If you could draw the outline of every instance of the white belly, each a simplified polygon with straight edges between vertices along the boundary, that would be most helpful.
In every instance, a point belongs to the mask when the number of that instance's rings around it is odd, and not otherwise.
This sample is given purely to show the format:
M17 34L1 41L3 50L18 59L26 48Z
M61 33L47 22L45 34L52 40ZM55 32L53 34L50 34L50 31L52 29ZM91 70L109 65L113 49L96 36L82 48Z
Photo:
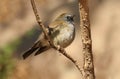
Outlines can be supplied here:
M73 25L71 24L68 25L69 27L62 28L59 32L59 33L53 40L54 44L59 45L62 47L66 47L71 44L74 39L75 33L75 29Z

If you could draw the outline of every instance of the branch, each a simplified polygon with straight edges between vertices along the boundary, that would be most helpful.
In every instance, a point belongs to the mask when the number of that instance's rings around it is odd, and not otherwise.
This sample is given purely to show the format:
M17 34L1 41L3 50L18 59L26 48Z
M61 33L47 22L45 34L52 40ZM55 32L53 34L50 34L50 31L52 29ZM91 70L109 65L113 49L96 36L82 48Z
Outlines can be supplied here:
M81 35L83 47L84 61L83 70L84 68L84 78L87 79L95 79L94 70L93 56L92 51L92 42L91 37L90 24L89 15L88 0L79 0L79 6L80 20Z
M34 0L31 0L31 4L33 9L33 11L36 17L36 19L39 25L42 29L45 35L45 36L50 43L50 37L48 36L48 32L45 27L44 25L43 25L38 13Z
M79 66L73 58L69 55L68 55L64 49L65 48L63 48L59 46L55 46L53 42L50 37L49 38L48 32L45 27L42 23L38 13L37 10L34 0L31 0L31 4L35 15L36 17L36 19L39 25L42 29L44 34L52 48L55 48L53 49L60 51L58 52L64 55L64 56L68 58L71 62L73 62L82 75L83 76L82 70L81 70Z

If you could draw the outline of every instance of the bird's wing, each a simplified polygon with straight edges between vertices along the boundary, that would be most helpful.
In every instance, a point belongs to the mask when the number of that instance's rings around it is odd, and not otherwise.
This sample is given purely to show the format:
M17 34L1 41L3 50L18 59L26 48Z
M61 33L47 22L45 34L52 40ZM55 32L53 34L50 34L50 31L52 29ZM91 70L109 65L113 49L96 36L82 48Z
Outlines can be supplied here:
M52 22L49 26L49 28L55 28L62 24L66 23L65 22L61 20L60 21L56 21L56 20Z

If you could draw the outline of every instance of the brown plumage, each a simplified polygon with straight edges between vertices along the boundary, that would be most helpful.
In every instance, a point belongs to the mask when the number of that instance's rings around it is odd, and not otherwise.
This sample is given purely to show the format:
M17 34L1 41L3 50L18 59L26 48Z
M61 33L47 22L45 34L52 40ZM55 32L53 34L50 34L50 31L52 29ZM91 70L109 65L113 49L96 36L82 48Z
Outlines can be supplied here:
M74 39L75 35L75 31L73 17L75 16L65 13L64 13L60 15L55 21L50 24L50 29L49 27L50 34L49 32L50 37L55 45L58 45L64 48L70 45ZM37 55L49 49L50 48L51 48L47 40L45 39L44 34L42 34L40 39L27 51L23 54L23 58L25 59L34 52L36 51L35 55Z

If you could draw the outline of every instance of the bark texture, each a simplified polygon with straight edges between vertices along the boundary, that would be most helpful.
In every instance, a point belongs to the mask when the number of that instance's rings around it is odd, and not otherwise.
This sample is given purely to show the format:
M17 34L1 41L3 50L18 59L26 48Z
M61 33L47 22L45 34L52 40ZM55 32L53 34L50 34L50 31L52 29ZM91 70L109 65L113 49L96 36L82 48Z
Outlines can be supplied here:
M79 0L79 7L80 17L80 21L81 35L83 47L84 65L83 64L84 75L84 79L95 79L94 70L93 56L92 51L92 46L91 33L90 26L89 13L88 0Z

